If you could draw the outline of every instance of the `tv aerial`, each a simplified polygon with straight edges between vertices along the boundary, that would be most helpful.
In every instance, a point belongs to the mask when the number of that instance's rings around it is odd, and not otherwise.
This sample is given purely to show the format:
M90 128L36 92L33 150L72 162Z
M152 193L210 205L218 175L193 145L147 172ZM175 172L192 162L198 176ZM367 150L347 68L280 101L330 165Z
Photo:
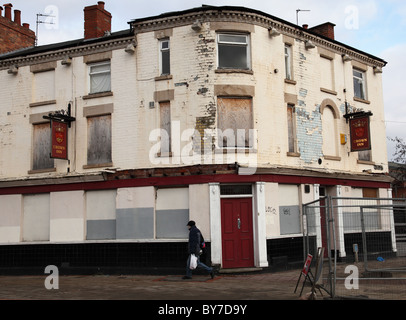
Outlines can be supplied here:
M39 24L56 24L53 22L48 20L48 18L52 18L56 16L45 14L36 14L37 18L36 19L36 27L35 42L35 46L39 45L38 44L38 28ZM41 20L41 17L46 17L45 21Z
M312 10L307 10L297 9L296 12L296 21L298 26L299 24L299 13L302 12L309 12Z

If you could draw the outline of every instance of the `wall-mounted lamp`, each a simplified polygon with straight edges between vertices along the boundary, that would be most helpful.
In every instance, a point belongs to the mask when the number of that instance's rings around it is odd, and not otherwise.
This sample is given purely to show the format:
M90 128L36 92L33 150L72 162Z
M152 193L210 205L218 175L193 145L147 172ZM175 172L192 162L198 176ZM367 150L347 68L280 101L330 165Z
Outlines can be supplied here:
M316 47L311 40L306 40L305 43L305 47L307 50L312 49Z
M343 54L342 57L343 62L353 61L352 60L352 58L347 54Z
M125 52L131 54L135 53L135 51L136 45L134 43L130 43L125 49Z
M202 24L200 20L196 20L192 26L191 25L192 31L193 29L196 33L197 32L201 31L202 27Z
M271 37L279 36L280 34L280 32L273 28L270 28L269 31L270 38Z
M18 72L18 66L11 66L8 70L8 74L11 74L16 75Z

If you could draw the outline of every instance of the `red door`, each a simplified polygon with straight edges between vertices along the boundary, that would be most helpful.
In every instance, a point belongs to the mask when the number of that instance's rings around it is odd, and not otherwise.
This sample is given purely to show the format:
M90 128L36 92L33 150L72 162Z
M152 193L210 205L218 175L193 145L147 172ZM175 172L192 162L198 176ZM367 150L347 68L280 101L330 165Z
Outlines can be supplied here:
M222 246L223 268L229 268L254 267L254 256L253 245L252 198L247 198L237 199L231 198L221 199L222 229Z

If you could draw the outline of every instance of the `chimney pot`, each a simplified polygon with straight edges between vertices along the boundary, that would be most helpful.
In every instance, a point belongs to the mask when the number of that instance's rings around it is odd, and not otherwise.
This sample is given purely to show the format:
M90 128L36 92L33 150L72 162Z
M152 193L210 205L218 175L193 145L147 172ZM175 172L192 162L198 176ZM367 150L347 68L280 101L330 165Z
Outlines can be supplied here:
M21 25L21 11L19 10L14 10L14 22L18 24L19 25Z
M25 28L29 29L29 25L30 26L28 23L24 23L21 25Z
M101 1L98 1L98 6L100 10L104 10L105 2Z
M308 29L308 24L303 24L303 28L306 29Z
M5 10L5 18L9 19L10 21L11 19L11 12L12 4L10 3L6 4L4 4Z

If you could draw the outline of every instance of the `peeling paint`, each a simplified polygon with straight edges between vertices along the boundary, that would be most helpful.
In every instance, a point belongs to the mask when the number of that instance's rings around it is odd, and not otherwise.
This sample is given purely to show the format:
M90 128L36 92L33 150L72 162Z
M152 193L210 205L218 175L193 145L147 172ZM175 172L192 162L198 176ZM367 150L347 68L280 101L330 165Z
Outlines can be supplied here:
M303 88L299 90L299 94L300 96L305 98L307 96L308 90L307 89L303 89Z
M322 147L323 143L322 134L322 127L320 110L320 106L316 106L316 108L314 111L310 112L303 108L296 108L297 132L298 148L301 155L301 159L306 163L309 164L317 162L323 155Z

